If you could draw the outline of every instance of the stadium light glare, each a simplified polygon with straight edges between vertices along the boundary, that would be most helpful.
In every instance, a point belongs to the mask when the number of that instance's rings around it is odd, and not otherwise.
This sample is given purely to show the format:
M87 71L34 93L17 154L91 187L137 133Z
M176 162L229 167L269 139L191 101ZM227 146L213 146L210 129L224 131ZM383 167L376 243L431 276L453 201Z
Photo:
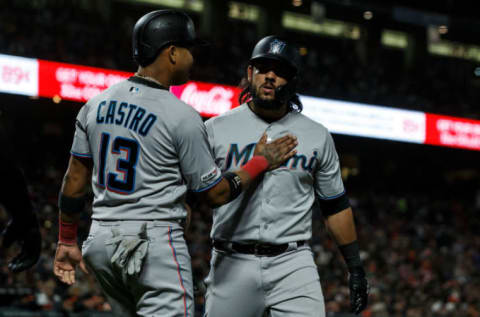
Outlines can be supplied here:
M292 5L296 7L302 6L303 2L302 0L292 0Z
M477 77L480 77L480 67L476 67L474 71L474 75Z
M373 17L373 12L371 11L365 11L363 14L363 18L366 20L371 20Z
M448 32L448 27L446 25L442 25L438 27L438 32L441 34L447 34Z
M54 97L53 95L52 101L57 104L58 104L60 103L62 99L59 95L55 95Z

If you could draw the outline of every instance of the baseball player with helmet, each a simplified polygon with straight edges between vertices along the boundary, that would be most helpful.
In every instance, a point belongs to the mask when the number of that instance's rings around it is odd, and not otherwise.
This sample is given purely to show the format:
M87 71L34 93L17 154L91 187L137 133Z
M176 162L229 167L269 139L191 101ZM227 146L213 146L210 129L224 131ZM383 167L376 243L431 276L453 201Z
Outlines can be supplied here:
M38 221L29 197L27 186L22 172L18 166L8 140L5 124L1 110L0 112L0 144L2 148L0 152L0 175L2 175L0 182L0 204L4 205L6 211L10 214L11 218L2 234L3 238L2 246L7 249L16 242L21 245L21 251L9 262L8 267L12 272L17 273L28 269L37 263L41 252L41 238Z
M312 215L315 199L319 202L328 227L339 247L348 267L352 313L358 314L367 306L368 285L360 258L355 226L351 208L342 182L338 156L331 136L325 127L301 114L302 104L295 92L299 74L300 57L296 47L276 36L268 36L259 41L254 48L247 70L248 87L243 90L240 96L240 106L206 122L208 137L218 166L225 172L239 168L249 163L257 138L266 132L271 137L278 137L293 132L298 139L297 154L284 163L281 168L267 172L235 200L214 210L211 236L213 243L210 272L205 281L207 288L205 317L260 317L265 315L275 317L297 316L312 317L325 316L325 307L318 273L308 241L311 237Z
M277 167L295 154L296 138L288 135L268 144L264 135L255 148L255 155L250 163L236 170L222 175L211 154L204 124L199 115L192 107L182 102L169 92L169 86L186 83L194 60L189 49L198 44L192 20L184 13L172 9L149 12L138 20L133 29L133 57L139 65L137 73L129 79L112 86L86 103L78 113L70 160L59 196L59 239L54 264L54 274L62 281L68 284L74 283L77 264L84 272L93 272L109 301L116 316L193 316L193 289L190 257L185 243L183 226L187 213L185 198L188 189L212 206L218 206L234 199L258 176L268 169ZM77 222L84 208L86 188L91 179L94 196L91 228L80 252L77 244Z

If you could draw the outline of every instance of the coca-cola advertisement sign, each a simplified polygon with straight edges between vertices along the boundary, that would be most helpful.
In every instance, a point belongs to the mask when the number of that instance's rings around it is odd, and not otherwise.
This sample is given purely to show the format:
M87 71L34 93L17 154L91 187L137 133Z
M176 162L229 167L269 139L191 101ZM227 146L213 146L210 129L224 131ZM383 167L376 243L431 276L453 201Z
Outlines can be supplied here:
M170 91L181 100L195 108L203 117L211 117L219 115L237 106L238 106L238 97L241 91L238 87L222 85L192 81L180 86L171 86Z
M110 86L131 76L131 73L110 70L76 65L39 60L39 72L40 76L39 87L39 96L51 97L56 95L64 99L85 102Z

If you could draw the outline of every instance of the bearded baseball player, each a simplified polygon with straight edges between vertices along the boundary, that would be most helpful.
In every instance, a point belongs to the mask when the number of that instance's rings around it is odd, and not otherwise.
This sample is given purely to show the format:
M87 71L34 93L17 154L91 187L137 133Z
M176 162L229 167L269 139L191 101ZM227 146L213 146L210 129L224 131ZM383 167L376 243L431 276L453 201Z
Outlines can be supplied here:
M187 82L193 59L190 48L198 44L192 20L184 13L172 10L161 10L148 13L137 21L133 31L133 57L139 65L138 72L132 77L111 87L86 103L79 111L69 164L59 196L59 240L54 263L54 274L62 281L68 284L74 283L76 266L93 273L108 299L116 316L193 316L193 290L190 258L183 236L183 226L187 211L185 197L187 190L195 192L211 206L218 206L234 199L259 175L266 170L277 167L295 154L296 139L292 136L281 137L271 144L266 143L267 135L261 136L250 164L222 175L215 163L209 148L205 126L198 113L169 92L169 86ZM86 188L90 178L94 195L92 221L88 237L80 251L77 245L77 222L84 209Z
M265 133L274 138L293 132L298 138L297 154L284 163L281 168L267 172L235 200L214 210L213 225L211 235L213 246L211 261L211 270L205 281L207 288L205 317L259 317L263 316L282 317L300 316L307 317L325 316L325 307L317 268L307 241L311 238L313 202L318 199L328 228L336 241L348 267L352 313L358 314L367 306L368 286L360 259L354 220L341 178L339 161L332 138L325 127L301 114L302 105L295 92L299 74L300 56L295 47L279 37L269 36L259 41L254 48L247 70L248 87L240 94L240 106L218 117L206 121L208 137L218 166L225 172L239 168L247 164L252 157L256 139Z

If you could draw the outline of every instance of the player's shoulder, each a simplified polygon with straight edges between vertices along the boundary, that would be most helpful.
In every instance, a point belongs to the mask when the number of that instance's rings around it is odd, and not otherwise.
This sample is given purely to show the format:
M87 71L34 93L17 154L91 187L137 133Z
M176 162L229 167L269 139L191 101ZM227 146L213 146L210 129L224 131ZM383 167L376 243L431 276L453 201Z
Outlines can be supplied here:
M249 110L247 104L242 104L215 117L209 119L204 123L208 126L206 127L212 126L210 127L221 125L230 124L230 123L235 121L236 122L243 116L248 115Z
M84 107L88 109L96 108L101 102L105 100L110 99L111 96L116 94L117 91L121 89L126 85L127 81L128 80L123 80L114 84L113 84L106 89L91 98L85 103Z
M173 93L169 92L165 95L165 100L168 104L173 106L175 110L178 110L178 113L182 113L188 115L199 115L198 111L193 107L177 97Z
M317 121L316 121L304 114L300 112L293 112L295 113L291 113L292 119L295 123L302 127L312 131L313 132L329 133L328 129L321 123Z
M180 99L172 93L168 92L161 101L164 103L159 110L164 118L165 118L170 122L174 122L173 125L177 126L182 129L189 128L194 125L203 124L203 120L197 110L193 107ZM184 123L189 122L188 126ZM194 121L198 124L193 124Z

